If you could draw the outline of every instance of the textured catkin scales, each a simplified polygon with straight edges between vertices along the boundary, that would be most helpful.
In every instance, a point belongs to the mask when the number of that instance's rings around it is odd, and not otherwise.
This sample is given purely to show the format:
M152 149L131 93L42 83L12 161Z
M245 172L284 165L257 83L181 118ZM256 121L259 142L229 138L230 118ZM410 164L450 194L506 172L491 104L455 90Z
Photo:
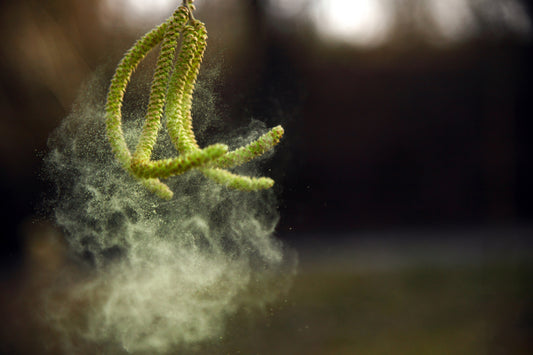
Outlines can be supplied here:
M167 29L162 43L160 52L156 66L149 99L148 110L145 123L133 159L135 161L145 161L149 160L159 132L161 118L166 99L166 92L176 49L180 33L187 20L187 14L178 11L177 16L173 16Z
M238 175L226 170L246 163L272 149L280 140L284 132L282 127L278 126L247 145L229 152L227 146L222 144L215 144L202 149L198 146L193 129L191 110L193 92L206 47L207 33L204 23L193 18L191 11L194 7L190 4L178 8L168 20L143 36L124 56L117 67L109 88L106 106L107 135L115 156L125 170L142 183L146 188L164 199L172 199L173 193L167 186L159 180L184 173L196 168L213 181L233 189L251 191L270 188L274 183L272 179L263 177L259 178ZM161 47L153 77L145 123L133 156L127 146L122 129L121 120L121 110L125 91L132 74L138 65L153 48L161 42ZM172 142L179 154L176 158L157 160L150 160L160 127L163 114L165 115L167 128ZM177 55L176 50L181 37L181 41ZM172 64L176 56L176 64Z
M182 155L176 158L151 161L136 165L132 165L132 169L133 173L140 177L145 178L155 177L160 178L167 178L171 176L181 174L188 170L195 167L199 167L221 156L227 152L227 146L220 144L214 144L216 145L209 146L202 150L197 150L186 155Z
M243 164L252 160L255 158L260 156L269 150L279 142L284 132L283 128L280 125L271 129L268 133L264 134L254 141L245 146L229 152L215 161L214 164L220 168L229 168Z
M166 34L167 29L171 22L181 18L186 21L190 14L189 9L181 5L167 21L155 28L149 32L136 42L132 48L128 50L119 64L111 81L106 104L106 115L107 135L113 151L121 165L135 177L131 168L131 154L127 146L122 129L121 120L121 112L122 104L126 88L131 76L138 65L152 49L162 41ZM139 179L142 184L146 188L164 199L170 199L173 195L172 191L163 183L156 178Z
M205 49L205 42L206 38L199 38L193 26L187 26L184 30L181 50L174 73L172 77L168 95L169 99L167 107L167 125L171 139L176 148L181 155L196 149L199 149L192 131L192 124L185 121L191 122L190 114L192 103L192 96L203 53ZM187 125L191 126L189 131L185 128ZM199 40L205 41L203 46Z

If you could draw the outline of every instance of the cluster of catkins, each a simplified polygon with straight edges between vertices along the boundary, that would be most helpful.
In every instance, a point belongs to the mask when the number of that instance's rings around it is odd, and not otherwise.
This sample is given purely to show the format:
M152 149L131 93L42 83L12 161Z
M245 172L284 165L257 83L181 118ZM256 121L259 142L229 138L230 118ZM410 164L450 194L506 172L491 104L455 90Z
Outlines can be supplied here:
M191 169L196 168L209 178L219 183L235 189L249 191L269 188L275 183L272 179L264 177L258 178L237 175L225 169L241 165L263 154L279 142L284 132L281 126L276 127L247 145L232 151L224 144L215 144L202 149L197 144L192 125L191 108L193 91L206 46L207 34L205 25L192 16L193 5L187 2L179 7L169 19L146 34L133 45L120 62L112 79L107 98L106 109L107 134L114 153L122 166L148 189L164 199L172 199L173 193L167 185L159 180L181 174ZM151 50L160 43L161 47L152 83L145 123L139 141L133 154L128 149L122 129L121 109L125 91L133 71ZM167 127L172 143L180 154L176 158L156 160L151 160L151 156L161 125L161 118L164 113ZM180 41L176 61L174 61L178 45Z

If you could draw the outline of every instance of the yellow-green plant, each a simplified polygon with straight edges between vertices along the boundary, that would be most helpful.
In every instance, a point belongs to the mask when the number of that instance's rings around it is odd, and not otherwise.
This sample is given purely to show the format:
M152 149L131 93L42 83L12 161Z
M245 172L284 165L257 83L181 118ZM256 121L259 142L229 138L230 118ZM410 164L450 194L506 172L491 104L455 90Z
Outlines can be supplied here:
M274 183L272 179L264 177L258 178L237 175L225 169L241 165L263 154L278 143L284 132L281 126L276 127L247 145L232 151L224 144L215 144L202 149L197 144L193 129L191 111L193 91L206 46L207 32L204 24L193 16L193 0L183 2L170 18L150 31L137 41L121 60L111 81L106 104L106 116L107 134L114 154L125 170L142 183L148 189L164 199L172 199L173 192L160 180L183 173L195 168L211 179L230 188L248 191L270 188ZM121 109L125 91L132 74L138 65L153 48L162 43L153 78L145 122L135 151L133 155L128 148L123 134ZM179 154L176 158L157 160L151 160L151 156L161 125L161 117L165 115L167 128L172 142Z

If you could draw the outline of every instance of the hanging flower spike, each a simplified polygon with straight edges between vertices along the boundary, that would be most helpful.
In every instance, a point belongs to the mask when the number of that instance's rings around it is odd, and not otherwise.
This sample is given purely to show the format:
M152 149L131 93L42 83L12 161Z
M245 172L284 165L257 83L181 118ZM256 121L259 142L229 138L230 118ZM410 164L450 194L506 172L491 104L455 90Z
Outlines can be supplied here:
M271 178L255 178L237 175L223 169L241 165L263 154L277 144L284 133L280 125L247 145L228 153L227 146L222 144L215 144L202 149L197 144L193 129L191 112L193 91L206 46L207 32L203 23L195 19L192 14L194 7L191 0L184 2L168 20L145 35L127 52L119 64L110 85L106 106L107 132L112 149L121 165L147 188L162 198L171 199L174 193L158 179L180 174L197 167L208 178L231 188L248 191L270 188L274 182ZM133 157L127 146L121 126L121 109L125 90L133 72L138 65L153 48L162 42L153 78L145 123ZM175 158L151 161L150 159L160 128L163 111L166 117L166 123L170 137L180 155ZM180 34L182 35L180 48L174 69L172 66Z
M200 167L221 156L227 152L227 146L222 144L214 144L203 149L194 151L175 158L132 164L131 169L136 176L143 178L167 178L171 176L183 174L185 172L196 167Z
M196 36L190 32L191 28L187 26L183 33L186 38L197 39L194 59L187 57L185 66L180 60L173 77L169 89L169 95L173 96L172 100L169 99L167 109L167 124L173 142L180 153L184 154L199 148L194 135L191 118L192 98L194 87L206 45L207 33L205 26L201 21L195 20L193 24ZM254 178L236 175L225 170L212 168L228 168L241 165L263 154L277 144L283 134L283 129L279 126L248 145L225 155L204 167L198 168L204 175L213 180L230 188L248 191L270 188L275 182L268 178ZM175 107L180 96L182 100L179 108ZM183 78L183 72L187 73L186 78Z
M207 32L204 24L200 21L194 19L192 32L194 33L197 39L197 49L189 72L187 78L185 90L185 94L182 99L181 108L182 135L188 136L189 140L186 142L192 146L198 147L194 134L192 122L192 110L193 92L195 87L196 81L207 45Z
M134 165L137 161L141 162L150 160L151 154L156 141L160 126L161 117L165 103L168 83L172 67L178 40L182 30L189 18L189 13L184 6L181 11L179 11L171 19L169 24L166 29L164 38L162 42L161 47L154 74L150 93L147 114L143 129L133 157Z
M131 162L131 170L136 176L144 178L167 178L173 175L181 174L195 167L203 165L227 152L227 146L219 144L208 147L203 150L191 150L177 158L151 161L150 157L160 128L160 122L167 95L170 75L179 33L176 29L182 30L189 17L182 12L177 20L172 21L167 28L157 63L151 90L147 116L137 148ZM186 36L187 30L190 26L185 26L184 36L178 62L186 63L186 59L192 59L195 49L195 38Z
M199 149L190 121L190 115L192 103L192 94L201 62L201 58L205 49L205 42L206 38L199 37L195 31L193 26L186 26L183 33L182 46L173 75L170 81L168 93L168 98L166 110L167 127L172 141L179 153L182 154ZM189 125L189 129L184 128Z
M264 134L254 141L245 146L232 151L220 157L210 164L220 168L229 168L241 165L254 159L264 154L278 144L284 133L282 126L276 126L268 132Z
M187 7L182 6L178 8L172 17L162 24L149 32L136 42L132 48L127 52L117 67L116 71L111 81L106 104L106 119L107 133L110 144L114 153L124 169L132 173L130 168L131 162L131 154L127 146L122 129L121 120L121 110L125 91L132 74L138 65L152 49L156 46L163 40L167 28L169 24L175 17L179 17L179 13L186 13L188 17L189 11ZM168 187L156 178L140 179L141 183L148 189L164 199L168 199L172 198L173 193Z

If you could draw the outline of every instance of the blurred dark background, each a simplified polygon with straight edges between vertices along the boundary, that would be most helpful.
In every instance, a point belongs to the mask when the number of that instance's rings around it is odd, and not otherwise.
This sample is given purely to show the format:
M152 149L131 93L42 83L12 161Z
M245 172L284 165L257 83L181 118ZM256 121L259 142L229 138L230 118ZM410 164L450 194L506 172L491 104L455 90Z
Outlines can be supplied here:
M272 126L282 123L287 134L273 158L264 165L276 182L281 217L278 237L303 250L303 266L321 254L306 251L324 247L333 254L375 234L383 243L368 255L404 243L415 247L430 240L453 239L453 253L469 247L475 252L463 256L469 261L490 238L493 250L520 250L520 258L511 252L508 261L530 264L533 211L532 170L530 166L533 101L533 28L531 4L517 0L454 1L408 0L323 1L319 0L197 0L197 17L205 21L210 35L205 66L221 72L217 80L218 110L230 127L245 127L252 117ZM93 0L4 1L0 7L0 32L3 42L0 48L0 195L3 229L1 256L7 271L14 269L23 260L25 240L35 232L32 221L41 216L41 200L50 187L41 177L41 162L48 135L68 114L83 82L97 69L111 76L113 67L133 41L172 11L178 1ZM521 331L531 330L530 288L520 288L519 301L528 305L513 311L525 319ZM520 267L514 275L526 287L532 268Z
M530 158L533 147L530 139L532 106L532 25L527 4L514 1L453 1L437 13L432 1L362 1L361 5L318 1L198 1L198 16L204 19L211 32L206 64L220 68L218 101L223 119L236 126L246 125L252 117L272 126L281 123L286 127L286 138L269 166L274 167L281 203L280 232L349 231L360 228L391 228L402 226L529 224L533 215ZM16 251L21 223L31 218L45 188L38 172L48 135L69 112L81 86L98 67L106 66L108 74L124 50L143 32L166 17L175 4L171 1L160 1L147 7L134 1L25 1L3 2L1 29L4 40L0 62L2 135L0 151L3 219L9 228L3 240L5 250Z

